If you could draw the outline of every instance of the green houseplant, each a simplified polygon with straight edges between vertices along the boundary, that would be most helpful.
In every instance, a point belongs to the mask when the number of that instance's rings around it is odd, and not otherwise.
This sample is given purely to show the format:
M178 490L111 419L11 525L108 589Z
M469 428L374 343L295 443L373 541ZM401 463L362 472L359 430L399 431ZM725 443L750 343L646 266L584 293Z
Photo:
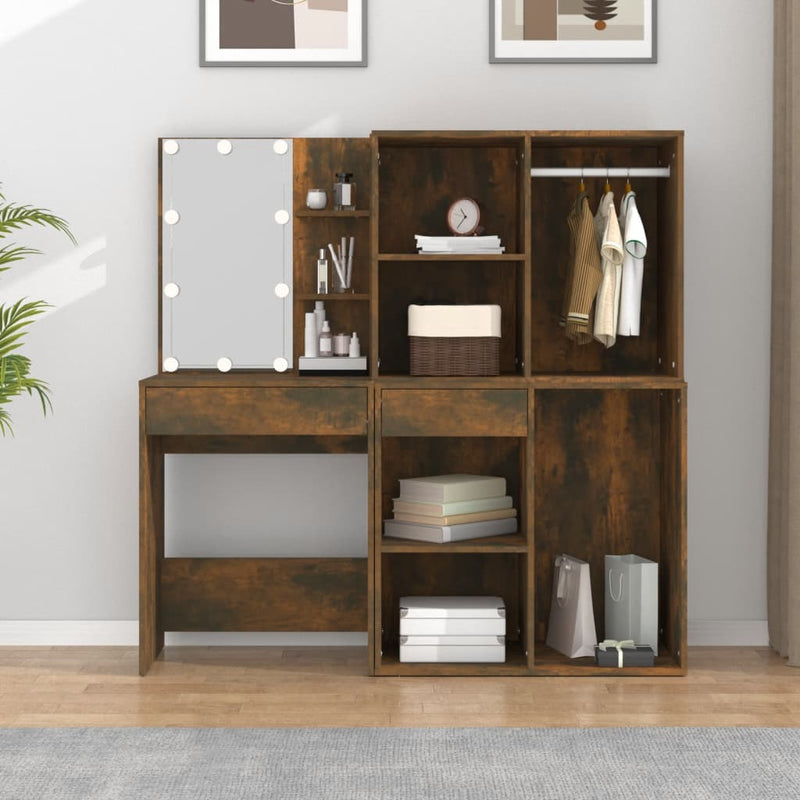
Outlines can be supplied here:
M31 375L31 360L21 353L28 330L38 316L51 306L45 301L23 298L11 304L0 303L0 434L14 433L8 405L17 397L25 393L38 396L44 414L52 407L49 388L46 382ZM0 242L10 234L24 227L37 226L49 227L62 232L76 245L75 239L66 221L47 210L25 205L7 203L4 195L0 192ZM10 269L11 265L39 252L31 248L11 243L0 246L0 273Z

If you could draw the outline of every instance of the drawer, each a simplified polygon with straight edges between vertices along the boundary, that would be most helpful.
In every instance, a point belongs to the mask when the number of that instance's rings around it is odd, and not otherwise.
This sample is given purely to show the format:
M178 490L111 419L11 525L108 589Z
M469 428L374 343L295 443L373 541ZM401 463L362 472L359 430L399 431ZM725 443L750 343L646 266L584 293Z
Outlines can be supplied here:
M364 435L367 431L367 389L362 387L323 388L192 387L175 388L150 388L146 389L145 430L148 435Z
M446 390L388 389L382 391L382 436L444 436L523 437L527 435L527 389L493 389L489 390L459 389Z

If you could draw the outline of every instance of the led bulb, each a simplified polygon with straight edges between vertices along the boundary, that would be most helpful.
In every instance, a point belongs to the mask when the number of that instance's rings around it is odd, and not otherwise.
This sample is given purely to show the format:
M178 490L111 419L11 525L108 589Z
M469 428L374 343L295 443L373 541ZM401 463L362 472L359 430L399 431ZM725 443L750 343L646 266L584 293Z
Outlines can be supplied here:
M232 144L228 139L223 139L218 141L217 145L217 149L219 153L223 155L227 155L231 153L233 148Z
M273 367L276 372L285 372L288 368L288 361L283 357L276 357L273 361Z
M280 155L284 155L288 152L289 146L287 141L282 139L277 139L273 144L273 149L275 153Z
M163 368L165 372L176 372L180 366L177 358L173 357L168 357L163 360Z
M163 289L164 295L168 298L172 299L178 296L180 292L180 287L175 282L170 282L165 285Z
M220 357L217 362L217 367L219 371L224 373L229 372L232 368L232 362L230 358L224 357Z
M277 224L283 225L287 224L290 218L289 212L285 209L281 209L276 211L274 217Z
M170 155L174 155L178 152L180 148L179 144L176 140L172 139L168 139L163 142L163 153Z
M288 296L290 291L289 286L285 283L281 282L281 283L276 284L274 291L276 296L282 299Z
M178 211L174 209L169 209L164 212L163 219L166 224L170 225L174 225L178 223L180 219L180 215Z

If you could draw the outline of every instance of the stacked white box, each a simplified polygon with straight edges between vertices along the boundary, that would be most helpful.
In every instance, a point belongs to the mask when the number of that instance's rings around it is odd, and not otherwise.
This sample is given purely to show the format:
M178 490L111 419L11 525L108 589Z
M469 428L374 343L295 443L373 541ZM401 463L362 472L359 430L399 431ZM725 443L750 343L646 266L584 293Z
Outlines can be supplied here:
M457 596L415 597L400 597L399 610L400 662L480 663L503 663L505 659L505 606L502 598L495 596Z

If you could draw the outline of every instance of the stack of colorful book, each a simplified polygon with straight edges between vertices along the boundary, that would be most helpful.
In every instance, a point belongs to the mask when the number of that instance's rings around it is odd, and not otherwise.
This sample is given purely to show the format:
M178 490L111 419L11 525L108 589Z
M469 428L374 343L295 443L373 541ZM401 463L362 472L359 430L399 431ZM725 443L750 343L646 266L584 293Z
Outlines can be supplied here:
M449 474L405 479L400 480L400 496L393 500L394 519L384 520L384 536L440 543L517 533L517 519L512 497L506 494L506 480L502 477L461 474Z

